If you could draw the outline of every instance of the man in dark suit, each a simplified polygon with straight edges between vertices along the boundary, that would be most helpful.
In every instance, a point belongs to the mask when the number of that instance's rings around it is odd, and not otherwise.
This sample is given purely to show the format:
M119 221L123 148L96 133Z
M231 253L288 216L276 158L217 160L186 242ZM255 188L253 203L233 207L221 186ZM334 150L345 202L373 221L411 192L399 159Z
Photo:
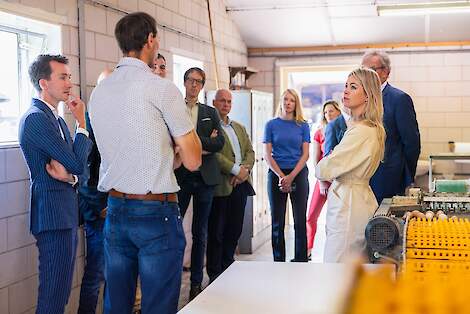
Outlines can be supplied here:
M417 165L417 161L420 153L420 135L415 111L411 97L401 90L392 86L387 82L391 69L390 60L387 54L379 51L373 51L365 54L362 59L362 65L376 71L382 84L382 91L384 111L383 121L386 132L386 138L384 160L380 163L379 167L369 182L379 204L384 198L388 198L397 195L404 195L405 189L413 183Z
M184 216L192 195L193 199L193 209L192 234L193 240L191 254L191 278L190 301L202 291L201 285L203 277L204 259L206 248L207 239L208 221L213 197L214 187L221 182L220 170L215 153L221 150L224 144L224 137L221 130L220 119L215 109L204 104L199 103L198 96L205 83L205 74L202 69L195 67L187 70L184 75L184 83L186 90L186 95L185 100L187 105L187 109L202 144L203 153L202 160L202 164L198 170L192 172L188 170L183 166L179 167L175 172L178 183L181 189L178 193L178 200L182 215Z
M99 294L100 287L104 280L104 242L103 229L107 207L108 193L99 191L97 187L99 179L99 170L101 162L101 156L99 152L91 123L87 112L85 115L87 129L89 133L89 137L93 144L84 169L84 173L80 177L78 191L79 208L85 231L86 247L86 261L81 284L79 303L78 314L82 314L95 313ZM112 70L106 69L98 76L97 85L112 73Z
M21 119L19 129L19 142L30 171L31 187L30 229L35 238L39 253L39 287L36 313L44 314L63 313L71 291L77 240L78 212L77 196L74 186L77 182L77 178L83 171L91 145L85 125L85 104L71 93L72 86L70 71L67 58L59 55L40 55L29 68L30 80L39 94L39 98L33 98L31 107ZM74 141L71 137L65 122L57 113L57 106L61 101L65 102L78 124Z
M242 230L247 197L255 194L251 181L250 174L254 164L254 153L251 142L245 128L240 124L230 119L228 115L232 106L232 96L229 90L219 89L216 94L213 103L220 116L225 142L222 150L215 154L221 169L222 182L216 186L209 220L207 252L207 272L211 282L213 281L234 262L234 255Z

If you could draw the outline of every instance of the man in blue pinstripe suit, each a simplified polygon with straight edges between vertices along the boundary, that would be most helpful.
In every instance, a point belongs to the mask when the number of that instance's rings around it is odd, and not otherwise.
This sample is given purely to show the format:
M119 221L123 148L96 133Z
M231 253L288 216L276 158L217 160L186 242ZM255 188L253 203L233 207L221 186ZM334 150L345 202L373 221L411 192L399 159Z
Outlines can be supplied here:
M71 289L77 241L78 209L77 195L74 187L78 175L82 173L92 144L85 128L85 105L78 97L74 97L71 93L72 86L67 58L59 55L40 55L30 66L29 73L31 81L39 94L39 98L33 98L31 107L20 120L19 137L20 145L29 168L31 180L30 229L35 238L39 253L39 287L36 313L42 314L64 313ZM77 121L78 127L73 141L65 122L57 113L57 106L61 101L65 102Z

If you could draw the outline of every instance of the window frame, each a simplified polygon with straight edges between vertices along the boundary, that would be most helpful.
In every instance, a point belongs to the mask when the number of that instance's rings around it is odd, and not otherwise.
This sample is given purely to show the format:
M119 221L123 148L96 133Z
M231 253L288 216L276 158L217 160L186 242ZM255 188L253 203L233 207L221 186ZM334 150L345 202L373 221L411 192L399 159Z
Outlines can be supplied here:
M5 138L0 138L0 149L19 147L18 137L13 130L18 128L18 124L21 117L29 107L31 99L36 93L33 86L30 82L28 72L29 66L39 53L43 53L60 54L62 50L62 29L61 25L64 21L64 17L38 9L33 10L20 4L8 4L5 9L5 3L0 3L0 31L7 33L15 34L17 38L16 42L17 74L17 90L15 90L15 104L9 104L15 109L8 109L17 112L17 116L7 115L3 118L0 121L15 120L13 124L6 128L1 128L0 132L5 132Z

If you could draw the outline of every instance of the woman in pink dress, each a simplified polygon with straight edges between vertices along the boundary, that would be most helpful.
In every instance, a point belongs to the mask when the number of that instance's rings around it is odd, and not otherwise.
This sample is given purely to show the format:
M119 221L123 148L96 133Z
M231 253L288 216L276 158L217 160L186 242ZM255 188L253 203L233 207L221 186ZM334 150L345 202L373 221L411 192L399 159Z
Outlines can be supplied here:
M307 220L307 252L309 259L310 259L317 227L317 221L326 200L327 191L330 183L326 181L317 181L315 185L308 213ZM338 117L341 113L340 108L337 102L333 100L330 100L325 102L322 108L322 118L320 127L317 130L314 135L314 140L312 144L314 152L314 167L321 160L324 155L324 129L328 123Z

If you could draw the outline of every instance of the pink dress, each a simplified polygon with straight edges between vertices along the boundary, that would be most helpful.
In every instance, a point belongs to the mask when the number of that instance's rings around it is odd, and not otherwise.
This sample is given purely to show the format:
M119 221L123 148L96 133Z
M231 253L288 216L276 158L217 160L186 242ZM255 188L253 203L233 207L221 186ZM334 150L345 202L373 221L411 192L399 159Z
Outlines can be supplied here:
M307 246L308 250L312 250L317 227L317 221L323 207L326 201L326 195L320 195L319 181L317 181L314 188L308 213L307 218ZM318 129L314 135L314 141L320 144L321 150L321 156L324 157L324 136L322 132L322 129Z

